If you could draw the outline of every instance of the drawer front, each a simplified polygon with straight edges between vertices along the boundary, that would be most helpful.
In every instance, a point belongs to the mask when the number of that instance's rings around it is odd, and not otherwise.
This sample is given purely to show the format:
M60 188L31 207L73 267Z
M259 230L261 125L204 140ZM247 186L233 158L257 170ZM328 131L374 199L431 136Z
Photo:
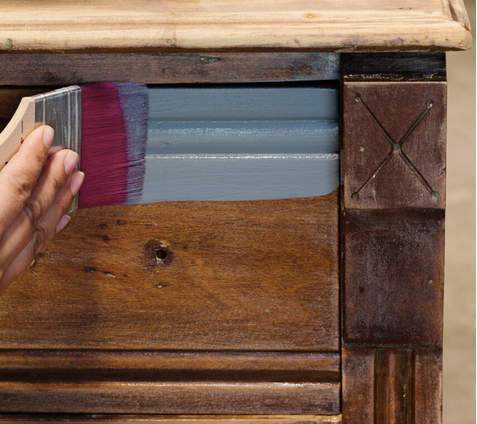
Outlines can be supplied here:
M340 411L338 196L338 135L336 90L315 88L228 89L153 89L150 102L145 192L140 204L77 210L70 224L0 298L0 413L189 414L285 414L337 415ZM26 89L6 89L11 99Z
M245 202L183 202L148 205L109 207L78 211L70 225L0 299L0 347L4 349L161 349L337 351L339 344L338 295L338 197L336 192L316 198Z

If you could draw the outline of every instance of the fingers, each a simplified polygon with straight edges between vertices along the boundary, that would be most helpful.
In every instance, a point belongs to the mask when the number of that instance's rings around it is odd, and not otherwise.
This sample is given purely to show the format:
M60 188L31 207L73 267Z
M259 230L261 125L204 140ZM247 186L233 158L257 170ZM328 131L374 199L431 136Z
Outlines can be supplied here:
M48 150L52 143L53 139L53 128L46 126L41 126L28 135L19 150L2 170L0 174L0 239L23 208L30 196L46 162L48 157Z
M0 262L4 267L8 267L13 260L23 249L32 238L36 230L39 223L45 214L51 207L61 189L65 186L69 177L74 169L78 161L78 156L75 152L68 150L63 150L50 157L29 197L25 202L23 208L7 230L0 241Z
M79 190L84 180L84 174L76 170L67 180L67 184L62 188L50 207L38 223L32 236L26 245L15 257L6 271L0 279L0 295L13 280L24 270L25 270L34 259L38 252L44 249L50 244L57 232L61 230L68 223L70 218L66 214L75 196Z

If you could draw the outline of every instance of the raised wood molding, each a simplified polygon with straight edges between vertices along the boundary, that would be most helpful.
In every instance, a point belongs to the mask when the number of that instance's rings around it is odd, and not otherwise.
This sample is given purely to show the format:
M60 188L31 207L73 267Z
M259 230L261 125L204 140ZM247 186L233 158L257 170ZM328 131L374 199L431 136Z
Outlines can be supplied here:
M106 48L193 49L318 49L332 51L361 51L432 50L469 49L471 41L467 15L461 1L437 0L416 1L406 0L391 3L374 0L368 0L357 3L351 0L311 2L307 0L288 1L284 0L264 0L257 2L230 0L225 4L214 0L200 0L188 1L164 0L157 2L142 0L91 1L78 0L73 7L62 2L47 2L46 6L38 3L7 1L3 7L0 19L0 50L7 51L38 50L58 50Z
M150 415L144 414L140 415L78 414L41 414L41 421L50 424L67 422L68 424L101 423L148 424L209 424L213 423L222 424L332 424L342 424L342 419L341 415L331 416L309 415L201 415ZM28 424L38 422L38 415L26 414L10 414L4 415L0 414L0 422L3 424Z
M10 382L0 381L0 413L94 413L199 414L309 414L338 415L340 411L340 383L281 383L259 382L250 383L206 382L122 382L113 381L99 382L72 381L67 383L51 382Z
M1 381L54 381L58 382L79 381L174 381L191 382L195 381L238 382L284 382L293 383L340 382L340 353L334 353L245 352L144 351L108 350L89 351L81 350L0 350L0 369Z
M442 419L441 403L442 397L442 353L440 349L433 350L405 349L344 349L342 353L343 367L343 424L440 424Z

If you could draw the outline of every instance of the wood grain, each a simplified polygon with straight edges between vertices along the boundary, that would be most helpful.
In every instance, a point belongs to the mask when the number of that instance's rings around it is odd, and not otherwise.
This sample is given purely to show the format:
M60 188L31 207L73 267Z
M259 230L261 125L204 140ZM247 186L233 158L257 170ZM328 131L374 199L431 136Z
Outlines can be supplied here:
M371 53L344 53L340 55L341 66L343 80L347 82L352 81L404 81L408 82L413 81L444 81L446 78L446 58L444 52L430 52L426 53L420 52L397 52L393 53L381 53L378 55Z
M338 289L338 195L336 191L323 197L272 201L240 202L184 202L147 205L107 207L76 212L68 228L61 232L48 249L39 255L36 264L13 284L0 299L0 349L82 349L223 350L306 351L337 352L339 344Z
M419 208L445 208L446 141L446 82L420 83L416 82L350 82L345 84L343 95L344 197L346 208L362 209Z
M343 424L441 424L442 420L441 405L442 381L442 350L386 349L343 349Z
M241 52L207 51L195 53L99 53L93 54L84 52L78 53L59 54L17 53L0 54L0 85L66 85L105 81L132 82L151 84L173 83L177 84L192 83L232 83L298 80L339 79L339 55L332 53L306 52Z
M375 396L374 383L375 366L374 349L364 349L356 350L342 349L342 405L343 423L348 424L378 424L374 419L374 412Z
M340 383L239 383L235 384L225 383L122 383L118 382L104 383L38 383L0 382L0 412L45 413L94 413L203 414L314 414L335 415L340 412Z
M343 322L344 329L343 338L345 345L392 346L442 346L444 239L444 212L440 210L421 211L417 210L396 211L392 210L346 210L345 215L345 243L344 252L345 262L343 296L344 301Z
M30 350L10 351L0 350L0 373L2 381L40 381L44 382L99 381L184 381L279 382L340 382L340 353L291 353L275 352L267 353L245 352L191 352L133 351L102 351Z
M323 0L319 2L272 0L258 2L228 1L226 5L218 0L190 0L184 1L164 0L160 2L118 0L113 3L106 0L97 1L87 0L77 1L74 5L51 1L47 5L15 0L3 1L0 23L0 39L4 40L0 46L3 51L88 49L97 48L252 49L320 49L332 51L381 50L395 51L403 49L432 50L469 49L471 41L470 32L463 22L467 22L464 9L447 0L430 0L418 3L410 0L389 3L375 0L367 0L363 2Z
M416 423L431 424L440 424L442 421L442 360L442 352L439 350L416 350L415 354L414 383L413 389L415 398L414 407L414 419Z
M134 415L130 414L126 415L90 414L41 414L41 421L51 424L68 422L70 424L77 424L86 422L91 423L100 423L155 424L209 424L213 423L222 424L330 424L341 424L342 420L341 415L330 416L308 415L232 415L163 415ZM16 424L37 422L40 417L38 415L26 414L0 414L0 422L3 424Z

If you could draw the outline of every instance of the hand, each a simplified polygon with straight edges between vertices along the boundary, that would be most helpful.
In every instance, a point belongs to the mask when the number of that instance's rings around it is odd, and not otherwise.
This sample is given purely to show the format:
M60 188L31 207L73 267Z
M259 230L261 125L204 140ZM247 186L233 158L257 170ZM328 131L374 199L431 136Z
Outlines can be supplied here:
M71 150L62 150L48 158L48 152L53 140L53 128L46 126L41 126L32 132L25 140L20 149L0 172L0 296L12 282L30 265L37 253L46 248L52 240L57 232L64 228L71 218L66 214L84 179L84 173L74 170L79 156Z

